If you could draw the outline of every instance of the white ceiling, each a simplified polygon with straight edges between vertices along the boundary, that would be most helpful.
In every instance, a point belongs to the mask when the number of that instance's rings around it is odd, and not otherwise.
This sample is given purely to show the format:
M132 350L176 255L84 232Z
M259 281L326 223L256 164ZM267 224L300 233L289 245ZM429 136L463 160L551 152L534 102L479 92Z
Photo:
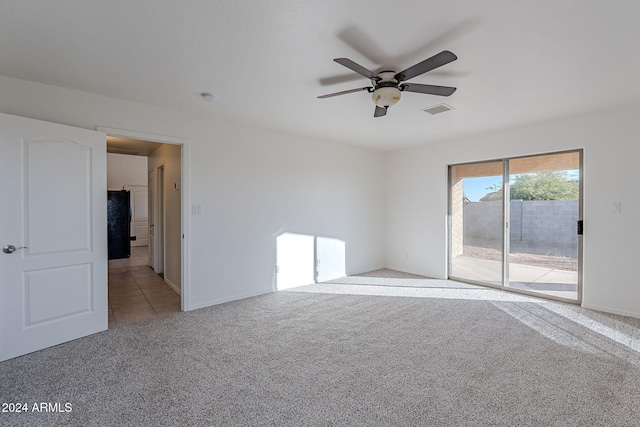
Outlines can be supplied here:
M251 124L265 128L383 150L391 150L611 107L640 100L640 53L640 3L636 0L450 0L384 0L192 0L170 1L146 0L0 0L0 74L12 77ZM445 49L456 53L458 60L414 79L410 82L456 86L459 90L448 98L404 92L400 103L390 108L387 117L373 118L374 105L366 91L320 100L317 95L366 86L370 82L331 60L345 56L374 71L391 68L398 72ZM419 109L445 102L456 109L433 117ZM198 94L209 91L219 97L215 103L204 103Z

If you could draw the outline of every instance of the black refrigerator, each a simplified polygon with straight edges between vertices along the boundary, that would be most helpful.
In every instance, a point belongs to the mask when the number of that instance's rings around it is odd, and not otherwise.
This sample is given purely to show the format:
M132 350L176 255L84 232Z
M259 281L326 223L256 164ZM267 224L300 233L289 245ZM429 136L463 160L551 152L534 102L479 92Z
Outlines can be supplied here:
M107 213L108 227L108 259L115 259L128 258L131 256L130 237L130 192L125 190L115 191L108 191Z

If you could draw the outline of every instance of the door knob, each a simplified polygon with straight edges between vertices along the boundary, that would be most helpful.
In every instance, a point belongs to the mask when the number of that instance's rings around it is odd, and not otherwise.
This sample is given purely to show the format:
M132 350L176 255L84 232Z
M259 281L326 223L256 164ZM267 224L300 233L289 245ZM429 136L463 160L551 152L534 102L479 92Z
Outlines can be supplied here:
M20 249L24 249L28 248L26 246L18 247L17 247L13 245L5 245L3 248L3 252L7 254L11 254Z

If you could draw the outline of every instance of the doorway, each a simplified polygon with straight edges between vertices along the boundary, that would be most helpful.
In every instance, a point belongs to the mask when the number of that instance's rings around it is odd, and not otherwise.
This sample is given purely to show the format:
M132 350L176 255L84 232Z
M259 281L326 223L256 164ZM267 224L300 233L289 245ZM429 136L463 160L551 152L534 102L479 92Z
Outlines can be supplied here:
M148 245L132 246L132 260L137 256L143 259L143 265L124 266L128 270L110 270L110 296L120 292L123 300L127 293L132 294L131 302L140 305L139 316L134 313L129 313L131 318L146 318L184 309L186 297L187 285L183 268L185 256L183 242L185 225L183 195L184 179L186 175L185 164L186 141L147 135L132 132L109 129L99 129L108 134L108 151L117 146L118 151L145 157L144 176L145 186L148 190L148 219L146 233ZM114 311L110 324L119 317ZM115 288L111 286L111 278L116 282ZM144 254L138 252L143 250Z
M449 278L543 297L577 303L581 303L582 265L582 150L449 166Z

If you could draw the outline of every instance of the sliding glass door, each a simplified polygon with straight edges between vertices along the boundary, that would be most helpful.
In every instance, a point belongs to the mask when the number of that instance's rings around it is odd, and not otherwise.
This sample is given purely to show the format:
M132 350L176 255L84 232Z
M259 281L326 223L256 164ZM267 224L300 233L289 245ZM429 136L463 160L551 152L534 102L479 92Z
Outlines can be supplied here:
M450 167L450 207L451 211L450 252L450 275L473 282L501 286L503 282L503 199L502 195L503 161L496 161L455 166Z
M578 223L581 219L581 151L559 153L450 166L450 212L449 277L456 279L569 301L580 301L581 241L578 231Z
M509 264L507 287L536 292L565 299L578 300L579 244L577 230L577 223L580 218L580 152L563 153L513 159L509 160L509 185L510 191Z

